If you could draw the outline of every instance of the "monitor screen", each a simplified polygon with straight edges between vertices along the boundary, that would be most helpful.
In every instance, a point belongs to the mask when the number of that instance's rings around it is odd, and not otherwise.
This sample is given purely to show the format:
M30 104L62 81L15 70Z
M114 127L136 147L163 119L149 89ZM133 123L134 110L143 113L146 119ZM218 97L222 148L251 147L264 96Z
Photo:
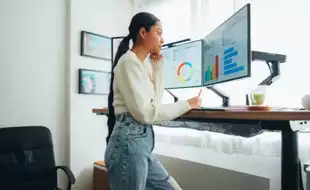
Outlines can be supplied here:
M207 36L203 40L203 85L207 86L219 83L246 77L249 77L251 72L250 67L251 62L250 31L250 6L251 5L247 4Z
M167 89L185 88L194 87L201 87L202 85L202 40L197 40L199 41L194 41L172 47L167 48L162 50L162 54L164 58L164 87Z

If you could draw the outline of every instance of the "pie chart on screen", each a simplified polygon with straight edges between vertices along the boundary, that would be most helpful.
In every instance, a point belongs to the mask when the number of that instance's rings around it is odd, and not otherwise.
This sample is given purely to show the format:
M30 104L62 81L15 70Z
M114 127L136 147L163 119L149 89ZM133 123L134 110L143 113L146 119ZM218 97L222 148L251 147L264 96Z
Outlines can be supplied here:
M189 82L191 79L193 75L193 67L191 63L189 62L183 62L178 66L177 71L177 76L180 81L184 83Z

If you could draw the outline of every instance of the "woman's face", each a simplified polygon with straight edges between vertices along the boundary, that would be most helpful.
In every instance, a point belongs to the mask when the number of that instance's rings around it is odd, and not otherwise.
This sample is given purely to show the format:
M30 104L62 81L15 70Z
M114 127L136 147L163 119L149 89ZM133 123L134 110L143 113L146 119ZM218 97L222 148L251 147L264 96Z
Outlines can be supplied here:
M143 45L146 47L150 54L151 53L159 53L164 42L162 35L162 26L159 20L157 23L150 28L149 32L144 31L146 32L143 34L142 35L143 41Z

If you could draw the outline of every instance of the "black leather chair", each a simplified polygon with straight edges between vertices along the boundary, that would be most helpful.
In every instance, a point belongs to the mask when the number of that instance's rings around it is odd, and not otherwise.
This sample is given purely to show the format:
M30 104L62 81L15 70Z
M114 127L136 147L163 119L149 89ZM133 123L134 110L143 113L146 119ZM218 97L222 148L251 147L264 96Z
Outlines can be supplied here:
M60 190L57 186L57 170L63 170L68 177L69 181L67 190L71 190L71 185L75 183L75 178L70 169L66 166L55 166L54 154L52 138L50 130L43 126L24 126L18 127L0 128L0 189L7 190Z

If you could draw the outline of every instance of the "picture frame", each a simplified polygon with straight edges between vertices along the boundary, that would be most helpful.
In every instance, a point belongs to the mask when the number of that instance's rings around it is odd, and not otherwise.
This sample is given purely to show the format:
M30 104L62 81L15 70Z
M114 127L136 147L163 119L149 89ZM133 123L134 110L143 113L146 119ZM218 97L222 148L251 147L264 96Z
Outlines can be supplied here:
M80 55L83 56L100 59L106 60L110 60L112 59L111 55L112 49L112 39L109 37L101 35L86 31L82 30L84 31L81 31L81 45L80 43L81 48Z
M78 93L80 94L99 95L108 95L110 90L111 72L108 72L99 70L83 69L79 69L78 80Z

